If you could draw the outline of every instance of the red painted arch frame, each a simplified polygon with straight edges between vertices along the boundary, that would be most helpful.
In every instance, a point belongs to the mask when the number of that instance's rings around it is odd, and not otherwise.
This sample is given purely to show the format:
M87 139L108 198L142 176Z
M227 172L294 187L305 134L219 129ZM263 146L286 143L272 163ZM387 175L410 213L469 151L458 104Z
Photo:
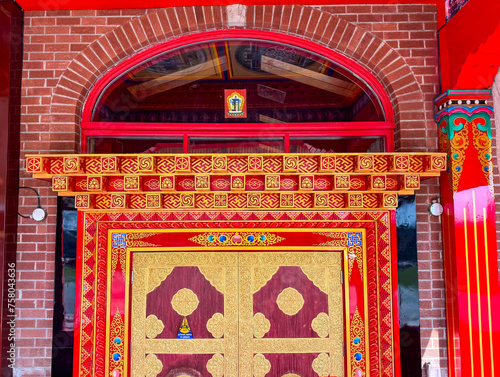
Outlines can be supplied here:
M268 41L291 45L300 48L311 51L329 60L336 62L362 79L373 91L380 101L381 107L387 121L375 122L349 122L350 126L356 125L354 133L346 129L346 123L310 123L286 124L286 130L280 131L286 134L285 139L298 132L305 135L309 132L320 133L325 136L334 134L347 136L374 135L383 135L386 139L386 151L392 151L394 147L394 136L395 120L391 102L384 88L376 78L367 70L351 59L337 52L313 42L293 36L274 32L243 29L222 30L209 31L182 36L154 46L130 57L120 64L108 71L94 86L85 103L82 116L81 152L87 152L87 137L97 135L113 135L120 134L130 136L198 136L199 130L206 129L202 124L195 124L175 123L164 124L158 123L129 123L107 122L92 122L92 113L101 93L117 77L146 60L167 51L188 45L222 39L237 39L242 38ZM210 130L223 132L228 129L226 124L210 124ZM258 132L262 125L258 124L246 123L244 128L249 131ZM269 130L270 125L275 130L283 128L285 124L266 124L264 129ZM231 131L245 135L249 133L242 130L238 131L238 124Z

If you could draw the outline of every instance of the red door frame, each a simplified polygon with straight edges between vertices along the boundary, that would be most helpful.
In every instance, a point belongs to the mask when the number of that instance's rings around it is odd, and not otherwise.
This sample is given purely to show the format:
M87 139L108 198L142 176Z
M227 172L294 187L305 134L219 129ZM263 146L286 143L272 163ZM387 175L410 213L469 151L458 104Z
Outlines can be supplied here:
M210 31L182 36L154 46L127 59L122 63L105 74L95 85L91 91L84 107L82 117L81 152L87 154L87 140L89 136L121 136L184 137L184 152L188 151L188 138L194 136L252 136L285 137L285 152L288 152L289 137L314 135L329 136L383 136L385 140L385 150L391 153L394 149L394 135L395 121L391 102L383 87L373 75L354 61L336 52L318 44L296 37L273 32L239 29L220 31ZM314 52L343 66L365 81L379 99L381 106L386 118L386 122L313 123L257 123L231 124L232 133L227 133L227 124L221 123L209 124L210 132L206 132L207 124L165 123L133 123L111 122L91 122L92 112L102 92L117 77L146 60L163 52L193 44L217 40L238 39L243 38L270 41L290 45Z

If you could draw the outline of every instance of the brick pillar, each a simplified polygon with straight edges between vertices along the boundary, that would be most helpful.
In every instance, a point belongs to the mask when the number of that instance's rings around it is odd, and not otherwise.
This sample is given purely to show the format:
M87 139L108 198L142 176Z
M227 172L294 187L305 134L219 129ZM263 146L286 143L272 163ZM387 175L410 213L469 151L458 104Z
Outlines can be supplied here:
M444 254L446 306L449 370L450 377L461 376L474 377L491 376L495 375L495 356L500 358L500 326L497 320L500 309L500 292L498 280L498 270L492 164L491 116L493 112L492 107L486 105L486 100L491 94L491 90L449 90L435 100L438 111L436 115L438 126L440 152L448 152L448 170L440 177L441 191L441 201L444 207L442 219ZM496 365L496 373L500 373L500 366Z

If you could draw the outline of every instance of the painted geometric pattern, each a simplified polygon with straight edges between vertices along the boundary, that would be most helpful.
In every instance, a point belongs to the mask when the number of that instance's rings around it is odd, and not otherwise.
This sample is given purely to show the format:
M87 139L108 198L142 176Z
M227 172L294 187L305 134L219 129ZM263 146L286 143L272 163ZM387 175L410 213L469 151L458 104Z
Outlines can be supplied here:
M297 174L326 172L337 173L351 173L358 171L390 172L392 167L395 171L420 172L427 171L427 166L433 166L429 162L432 158L441 155L436 153L420 154L406 154L382 153L380 154L361 154L353 155L331 154L301 154L293 155L297 160L297 169L290 169L289 163L286 167L282 164L287 154L237 155L218 155L212 156L184 154L180 155L163 155L159 154L147 155L129 155L125 156L107 155L100 156L94 155L64 155L60 156L40 155L28 155L28 171L37 175L72 173L78 173L81 165L87 173L98 174L102 172L122 174L164 174L173 173L183 174L187 172L198 173L208 173L225 172L227 163L227 173L246 173L249 168L249 161L253 163L251 170L256 172L261 171L265 173L293 173ZM329 158L336 163L331 164L331 169L321 170L320 158ZM108 163L104 164L108 159L117 168L109 169Z

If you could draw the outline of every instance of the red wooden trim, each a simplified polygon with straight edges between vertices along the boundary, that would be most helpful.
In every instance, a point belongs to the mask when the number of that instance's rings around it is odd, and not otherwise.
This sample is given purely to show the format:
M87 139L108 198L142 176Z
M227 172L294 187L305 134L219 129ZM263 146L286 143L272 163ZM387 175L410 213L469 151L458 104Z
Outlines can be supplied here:
M330 49L310 41L300 38L275 32L243 29L231 29L229 30L217 30L198 33L182 36L154 46L146 50L128 58L124 62L108 71L95 85L91 92L85 104L82 116L83 121L91 121L92 111L100 95L109 83L114 79L144 61L163 52L191 44L211 41L216 40L239 39L243 38L265 40L292 45L318 54L341 65L363 79L373 90L375 94L380 100L387 122L394 123L394 116L391 102L384 88L375 78L371 73L354 61Z
M199 130L204 131L209 127L211 131L217 131L226 132L229 126L232 131L243 132L267 131L271 128L282 132L296 130L296 131L313 130L322 131L345 130L395 130L395 124L391 122L326 122L322 123L318 122L284 123L188 123L148 123L108 122L95 122L83 121L81 125L82 130L120 130L171 131L185 132L187 127L191 131Z
M82 318L81 313L81 307L83 268L83 245L84 239L85 221L84 219L85 213L81 211L78 211L77 224L77 253L76 266L75 299L74 332L73 368L73 376L80 376L80 370L79 372L81 352L80 347L81 325Z
M391 260L392 264L391 268L392 276L392 298L393 320L393 331L394 373L394 377L401 377L401 366L400 343L399 311L398 277L397 239L397 231L396 210L391 210L390 215L391 219L390 224L390 238Z

